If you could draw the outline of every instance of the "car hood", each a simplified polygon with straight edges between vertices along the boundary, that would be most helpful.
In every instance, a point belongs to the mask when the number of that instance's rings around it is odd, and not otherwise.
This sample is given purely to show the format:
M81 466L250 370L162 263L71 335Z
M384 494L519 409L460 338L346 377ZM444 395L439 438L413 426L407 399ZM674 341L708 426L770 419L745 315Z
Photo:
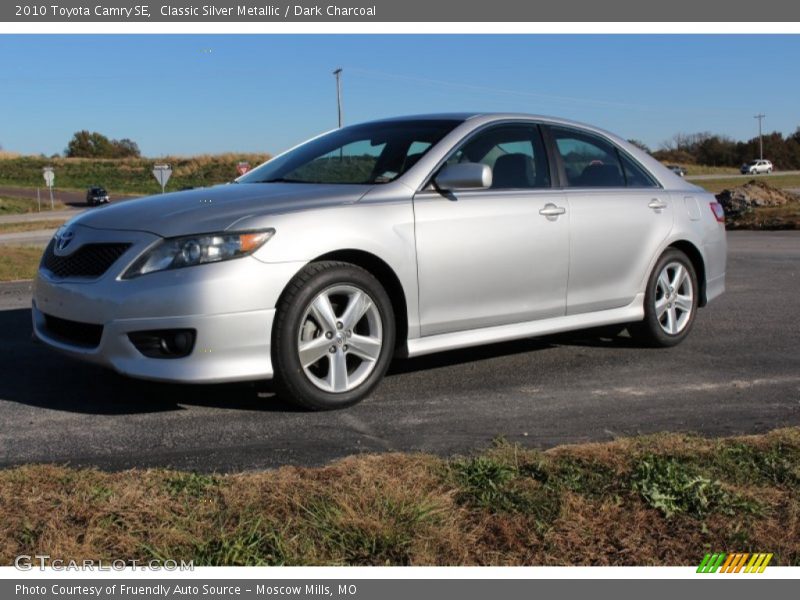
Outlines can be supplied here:
M96 229L128 230L149 232L164 237L216 232L226 230L241 220L249 217L357 202L371 187L364 185L333 185L270 183L258 184L230 184L153 196L124 201L104 207L87 211L71 222Z

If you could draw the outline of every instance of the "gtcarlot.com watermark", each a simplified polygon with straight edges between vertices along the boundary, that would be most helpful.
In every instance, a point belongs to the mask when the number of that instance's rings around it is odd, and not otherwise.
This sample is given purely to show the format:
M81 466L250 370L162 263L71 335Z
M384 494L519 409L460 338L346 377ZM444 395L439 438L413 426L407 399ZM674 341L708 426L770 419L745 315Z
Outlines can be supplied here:
M17 570L30 571L35 569L42 570L67 571L123 571L129 569L160 571L194 571L193 561L161 560L154 559L145 561L140 561L133 559L94 560L77 560L57 558L44 554L20 555L15 558L14 565Z

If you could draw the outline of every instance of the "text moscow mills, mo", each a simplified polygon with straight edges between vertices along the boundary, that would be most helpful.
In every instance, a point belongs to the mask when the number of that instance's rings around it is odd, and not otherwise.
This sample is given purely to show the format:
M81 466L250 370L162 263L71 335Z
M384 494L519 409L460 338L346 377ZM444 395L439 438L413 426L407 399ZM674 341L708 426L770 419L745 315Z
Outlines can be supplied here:
M355 597L358 593L357 585L350 584L327 585L323 584L302 584L280 585L258 584L247 587L242 585L214 584L195 585L191 584L174 584L136 585L122 584L90 585L61 583L45 585L39 584L32 585L18 584L14 588L17 596L35 595L42 597L49 593L53 596L86 596L91 597L114 596L132 596L169 598L182 597L214 596L238 596L253 594L260 596L297 597L305 598L312 597Z
M124 7L115 7L97 4L78 6L64 6L56 4L25 4L15 6L15 17L55 17L65 19L74 19L98 17L141 20L156 16L178 18L197 18L208 17L212 18L255 17L286 18L333 17L376 17L376 5L364 6L320 5L264 5L258 6L205 4L207 5L149 5L143 4Z

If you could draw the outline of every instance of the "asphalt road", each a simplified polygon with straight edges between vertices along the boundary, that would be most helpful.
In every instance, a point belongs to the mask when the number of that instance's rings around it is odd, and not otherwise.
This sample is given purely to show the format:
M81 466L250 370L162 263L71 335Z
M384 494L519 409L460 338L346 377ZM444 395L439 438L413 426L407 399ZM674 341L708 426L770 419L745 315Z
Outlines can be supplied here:
M800 423L800 236L794 232L730 232L728 293L698 314L693 333L685 343L673 349L640 349L623 336L612 341L593 334L572 334L441 354L395 363L391 373L372 398L351 409L330 413L301 413L274 397L266 385L179 386L136 382L95 367L72 362L30 341L29 304L29 283L0 286L0 467L27 462L55 462L108 468L167 466L204 471L232 471L292 464L311 465L358 452L423 451L449 455L487 446L496 435L527 445L541 447L656 431L687 431L710 435L753 433Z

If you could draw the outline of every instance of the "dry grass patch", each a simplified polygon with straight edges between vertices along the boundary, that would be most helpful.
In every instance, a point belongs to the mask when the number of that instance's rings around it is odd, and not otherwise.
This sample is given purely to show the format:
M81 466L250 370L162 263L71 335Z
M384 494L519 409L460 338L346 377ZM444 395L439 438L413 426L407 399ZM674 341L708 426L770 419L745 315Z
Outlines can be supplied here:
M134 470L117 473L43 465L0 470L0 564L10 564L16 555L40 552L70 559L192 559L196 565L574 565L695 565L706 551L774 552L776 564L800 565L800 428L758 436L710 440L686 435L660 435L557 448L544 453L501 442L476 455L445 460L420 453L353 456L320 468L285 467L274 471L216 475L157 470Z
M44 217L51 211L49 197L42 196L41 211L39 211L39 204L36 199L22 197L0 196L0 216L34 213L39 212ZM61 201L54 201L53 210L62 210L68 208Z
M60 219L58 220L47 220L27 222L0 223L0 235L4 234L52 229L56 229L62 225L67 219Z
M43 250L41 248L33 246L20 246L0 245L0 281L8 281L32 279L36 274Z

